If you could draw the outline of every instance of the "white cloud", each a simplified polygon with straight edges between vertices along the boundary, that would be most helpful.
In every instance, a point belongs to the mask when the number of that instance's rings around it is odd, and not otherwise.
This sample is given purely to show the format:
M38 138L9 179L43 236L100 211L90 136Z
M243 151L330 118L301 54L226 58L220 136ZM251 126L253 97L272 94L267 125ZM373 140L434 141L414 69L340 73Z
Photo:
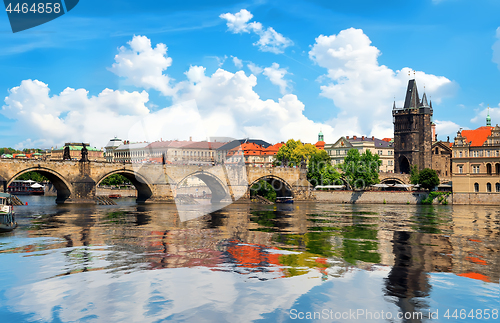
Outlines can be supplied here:
M247 76L242 70L234 73L219 69L209 77L204 74L204 67L192 66L187 73L188 80L178 84L179 96L175 98L175 102L181 102L189 100L195 100L205 125L206 132L210 136L223 136L260 138L273 142L282 141L290 138L301 139L308 142L316 142L318 133L321 128L327 137L333 138L333 128L328 125L314 122L303 115L304 105L295 95L287 94L277 101L271 100L261 100L258 94L253 89L257 84L257 78L253 75Z
M497 107L484 107L484 103L481 103L478 109L475 109L476 115L475 117L470 120L472 123L481 125L482 126L486 125L486 118L488 113L488 111L491 118L493 127L496 124L500 124L499 119L500 121L500 105L499 103Z
M336 133L338 129L347 129L354 134L373 135L377 137L393 137L393 128L391 112L394 95L399 99L396 103L398 107L402 106L409 76L410 68L406 68L396 71L378 63L379 50L371 44L370 40L361 29L350 28L342 31L337 35L325 36L319 36L309 53L309 57L318 65L327 69L326 79L330 83L321 87L321 95L331 99L340 110L336 118L328 122L335 127ZM412 70L410 78L415 78L422 96L424 84L428 99L431 94L434 105L440 102L443 97L451 95L456 85L445 77L428 74L416 70L414 76Z
M256 76L262 73L264 69L251 62L250 63L246 65L252 73Z
M497 64L499 69L500 69L500 28L499 26L496 30L496 36L497 40L495 42L492 47L493 53L492 61Z
M242 60L237 58L238 57L233 56L235 57L231 57L233 58L233 62L235 66L236 67L240 69L243 68L243 64Z
M166 45L161 43L157 44L155 48L152 48L150 39L144 36L134 36L132 40L128 42L129 48L123 46L119 48L119 52L115 57L115 62L109 70L119 76L127 79L132 85L148 89L152 88L167 96L172 95L176 92L170 85L171 78L163 73L172 63L172 59L167 56L167 49Z
M451 121L445 121L435 120L436 128L436 132L438 135L440 140L444 140L445 135L450 137L450 141L453 141L453 139L459 129L463 127Z
M287 91L290 87L290 85L288 81L284 79L284 76L288 73L286 69L284 68L280 68L279 64L275 63L273 63L271 67L268 67L264 68L263 74L267 76L271 82L272 83L280 87L280 93L283 95L287 93Z
M233 33L250 33L252 32L259 36L259 40L252 45L258 46L261 51L267 52L271 52L276 54L283 53L285 48L294 45L292 41L276 31L272 27L266 28L259 22L248 22L254 17L251 13L245 9L241 9L238 13L234 14L229 13L221 14L219 17L226 20L226 24L229 30Z
M16 129L22 129L27 138L25 144L30 146L48 147L71 141L89 141L94 145L101 145L113 136L126 134L126 128L134 123L137 118L148 114L149 110L145 105L149 99L147 91L137 92L116 91L108 89L103 90L98 96L88 96L87 90L67 88L59 94L50 96L48 85L37 80L23 80L20 85L9 90L9 94L5 99L5 103L1 111L3 115L11 119L17 120ZM28 147L21 143L20 148ZM35 140L31 138L45 138Z
M287 94L277 100L262 100L253 88L257 85L257 77L240 71L232 73L220 68L208 77L203 66L192 66L185 73L187 80L174 83L169 76L162 73L166 63L170 64L164 45L158 45L153 49L148 38L135 36L133 40L140 41L140 46L130 41L132 51L121 48L117 60L111 70L124 77L126 82L135 83L138 87L152 88L172 97L174 106L156 110L153 114L147 107L149 98L147 91L137 92L118 91L106 89L96 96L90 96L87 90L68 88L56 95L49 95L49 86L43 82L28 80L22 81L20 86L12 88L1 111L8 118L17 120L16 128L25 129L25 144L30 146L49 147L71 141L88 141L93 145L100 147L115 135L132 141L155 140L159 137L185 139L191 136L199 140L212 136L250 137L263 139L272 142L282 141L290 138L300 139L306 142L316 142L318 133L321 129L327 138L334 138L332 126L312 121L303 115L304 105L295 95ZM127 137L134 125L141 120L152 126L147 126L147 136L133 138ZM281 72L278 64L273 64L267 71L268 77L279 84ZM141 81L145 75L155 75L152 82ZM141 53L149 53L154 59L141 58ZM44 137L35 144L29 139ZM163 48L161 56L154 50L159 48ZM148 72L141 71L138 66L145 68Z

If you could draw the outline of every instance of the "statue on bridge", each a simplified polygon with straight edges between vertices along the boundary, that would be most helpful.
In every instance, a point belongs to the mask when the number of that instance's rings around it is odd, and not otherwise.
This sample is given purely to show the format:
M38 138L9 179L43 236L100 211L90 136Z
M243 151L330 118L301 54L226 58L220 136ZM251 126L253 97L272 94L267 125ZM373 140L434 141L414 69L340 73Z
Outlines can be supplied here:
M64 148L63 155L63 160L71 160L70 151L70 150L69 146L65 146Z
M86 147L86 144L84 143L82 143L81 156L80 162L87 162L89 161L88 156L88 151Z

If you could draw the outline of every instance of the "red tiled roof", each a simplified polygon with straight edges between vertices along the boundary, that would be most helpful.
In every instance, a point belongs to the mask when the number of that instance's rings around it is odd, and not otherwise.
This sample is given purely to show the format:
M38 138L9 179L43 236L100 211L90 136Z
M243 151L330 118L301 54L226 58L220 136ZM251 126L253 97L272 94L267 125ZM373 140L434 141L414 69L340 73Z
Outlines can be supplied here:
M320 150L324 150L325 142L323 141L319 141L314 145Z
M391 142L392 139L393 141L393 138L383 138L382 141Z
M487 139L487 137L491 135L491 130L494 128L490 126L483 126L474 130L462 130L461 135L466 138L467 142L472 142L471 146L482 146Z

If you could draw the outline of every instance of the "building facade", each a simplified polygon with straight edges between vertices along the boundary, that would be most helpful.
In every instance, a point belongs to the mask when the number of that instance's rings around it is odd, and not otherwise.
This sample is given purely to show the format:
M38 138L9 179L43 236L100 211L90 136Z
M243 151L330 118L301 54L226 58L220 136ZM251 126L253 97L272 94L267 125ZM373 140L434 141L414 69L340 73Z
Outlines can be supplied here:
M491 121L488 114L487 125L473 130L461 130L457 132L457 136L452 147L452 171L453 191L459 193L493 193L500 194L500 126L491 127Z
M432 114L433 116L432 102L428 104L425 92L420 102L415 79L409 81L403 108L396 108L395 101L393 106L394 140L394 171L397 173L409 173L412 166L417 165L419 170L432 167L431 145L434 138L432 138Z
M50 155L50 159L59 160L63 160L64 150L67 146L69 149L71 160L80 160L81 158L82 143L66 143L63 147L51 150ZM103 149L99 149L95 147L91 147L89 143L85 143L88 154L88 159L91 161L101 161L99 162L105 161Z
M383 172L394 173L394 151L393 142L376 138L375 137L355 136L351 137L348 136L339 138L334 144L325 144L324 148L330 157L332 165L338 165L344 162L345 157L350 149L357 149L361 155L364 151L369 151L373 154L377 154L382 162L379 170Z

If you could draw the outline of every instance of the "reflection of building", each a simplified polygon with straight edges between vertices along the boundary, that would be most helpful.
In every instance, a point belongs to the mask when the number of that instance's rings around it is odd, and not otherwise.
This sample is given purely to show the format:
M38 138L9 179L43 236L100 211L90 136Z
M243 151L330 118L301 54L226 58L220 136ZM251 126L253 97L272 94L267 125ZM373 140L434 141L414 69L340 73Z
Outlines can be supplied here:
M452 160L453 188L454 192L485 193L500 193L500 128L497 124L494 128L491 125L491 121L488 114L487 121L487 125L473 130L459 130L452 149L453 153Z
M432 134L431 119L433 114L432 103L428 104L425 92L420 102L415 79L409 81L403 109L396 108L395 101L393 107L394 139L394 161L395 165L394 170L397 173L409 173L411 166L417 165L420 170L427 168L431 168L431 154Z
M379 169L384 172L394 172L394 150L393 143L389 141L379 139L374 137L356 136L351 137L348 136L339 138L334 144L326 144L325 149L330 157L332 164L342 164L350 149L357 149L361 154L368 150L373 154L378 154L382 163Z
M81 158L82 143L66 143L63 147L55 149L51 151L51 159L59 160L63 160L64 148L69 147L70 156L72 160L80 160ZM95 147L91 147L89 143L85 143L88 154L88 159L91 161L105 161L104 154L103 150Z

